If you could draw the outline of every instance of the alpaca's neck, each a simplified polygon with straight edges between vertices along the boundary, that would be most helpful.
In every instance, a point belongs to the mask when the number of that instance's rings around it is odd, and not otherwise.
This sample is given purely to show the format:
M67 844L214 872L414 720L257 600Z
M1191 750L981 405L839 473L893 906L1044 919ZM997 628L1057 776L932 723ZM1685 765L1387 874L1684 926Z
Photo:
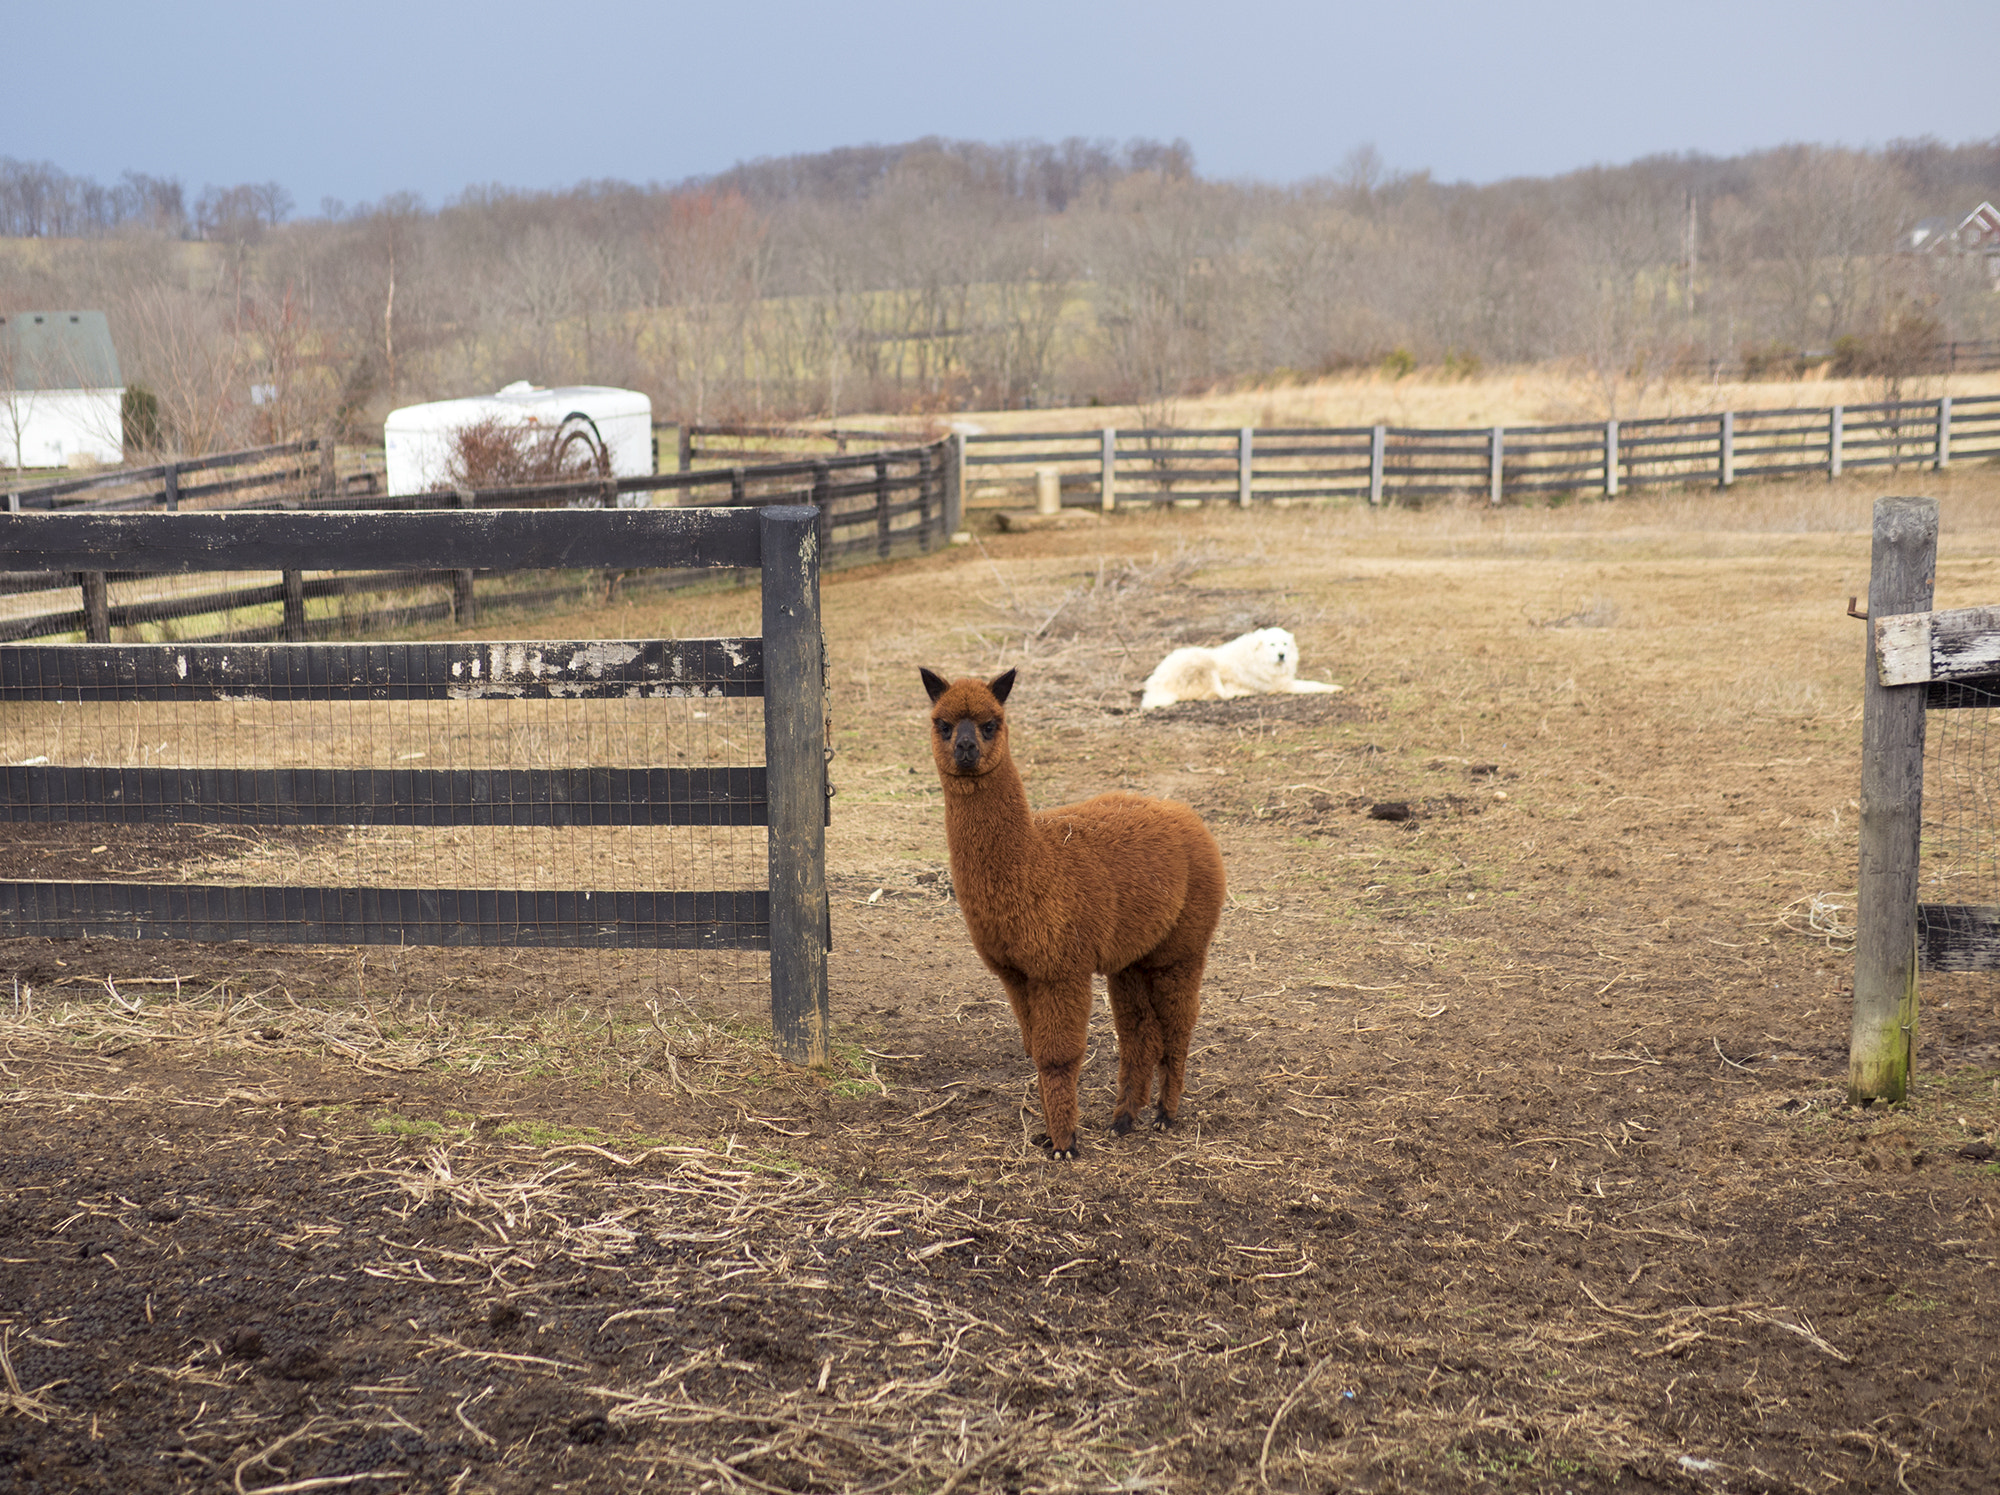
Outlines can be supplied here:
M1033 879L1045 849L1033 830L1025 788L1011 759L1005 759L979 779L947 779L945 799L947 841L952 861L955 886L998 889Z

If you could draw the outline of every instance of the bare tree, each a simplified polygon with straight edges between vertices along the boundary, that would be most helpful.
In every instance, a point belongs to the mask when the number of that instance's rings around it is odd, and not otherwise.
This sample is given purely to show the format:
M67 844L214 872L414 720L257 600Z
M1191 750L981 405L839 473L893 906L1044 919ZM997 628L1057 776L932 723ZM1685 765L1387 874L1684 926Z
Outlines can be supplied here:
M709 418L717 385L742 374L748 320L759 299L765 255L765 226L740 193L714 193L677 194L667 201L651 237L661 303L666 312L664 336L673 385L684 410L697 424Z

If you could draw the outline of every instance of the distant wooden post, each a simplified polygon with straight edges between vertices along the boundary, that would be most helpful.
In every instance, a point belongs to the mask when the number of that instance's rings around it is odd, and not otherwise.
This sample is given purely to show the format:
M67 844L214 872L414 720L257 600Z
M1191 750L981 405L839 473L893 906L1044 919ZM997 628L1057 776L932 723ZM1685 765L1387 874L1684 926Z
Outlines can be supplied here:
M1606 422L1604 445L1604 493L1607 498L1616 498L1619 493L1619 423L1615 418Z
M1059 469L1052 465L1036 467L1035 472L1037 503L1037 513L1044 515L1059 514L1061 506Z
M80 577L85 626L86 642L100 644L109 642L108 591L106 574L102 572L84 572Z
M1369 502L1371 506L1379 506L1383 500L1386 441L1386 428L1378 423L1372 428L1370 441Z
M1935 467L1941 471L1947 468L1950 462L1952 412L1952 398L1944 395L1938 402L1936 421Z
M947 538L957 534L963 527L964 501L968 470L968 435L962 431L953 433L951 445L951 467L945 490L945 517L944 528Z
M1504 467L1504 427L1495 424L1490 433L1489 481L1489 503L1497 507L1502 503Z
M337 497L339 489L337 462L337 441L329 435L320 438L318 445L319 464L318 483L318 494L323 500Z
M1836 403L1829 412L1829 480L1842 477L1844 462L1844 406Z
M1107 512L1115 510L1117 501L1117 433L1114 427L1105 427L1101 434L1100 473L1100 509Z
M1252 504L1253 450L1254 428L1248 426L1239 429L1238 450L1238 502L1240 507L1248 509Z
M303 642L307 637L303 571L287 569L281 573L283 597L282 601L283 637L287 642Z
M684 473L692 470L693 450L692 430L684 421L677 429L677 471Z
M812 506L817 511L817 528L819 539L819 554L822 558L830 552L832 535L831 465L824 460L816 460L813 465ZM732 481L732 503L739 506L743 501L742 468L734 469L735 476Z
M177 464L168 463L163 468L163 503L166 510L172 512L178 511L179 501L179 474Z
M774 1034L781 1053L791 1062L821 1067L828 1063L830 1019L827 980L830 917L825 880L826 768L825 664L819 601L820 546L817 519L812 508L773 505L758 511L763 575L762 604L770 920L770 959Z
M1723 412L1720 418L1718 460L1718 487L1727 488L1733 484L1734 474L1734 412Z
M890 555L892 539L891 530L891 503L890 466L887 460L878 457L874 462L877 545L878 558L886 560Z
M1849 1097L1852 1102L1901 1101L1907 1096L1915 1049L1919 997L1916 930L1926 690L1922 685L1883 686L1872 625L1866 649L1855 974L1851 1029ZM1932 498L1882 498L1875 504L1868 611L1871 620L1932 609L1939 506Z
M456 569L451 572L452 606L452 620L456 626L467 626L476 622L475 571L470 569Z
M920 552L929 552L933 546L932 517L937 477L932 446L926 445L919 449L918 502L918 531Z

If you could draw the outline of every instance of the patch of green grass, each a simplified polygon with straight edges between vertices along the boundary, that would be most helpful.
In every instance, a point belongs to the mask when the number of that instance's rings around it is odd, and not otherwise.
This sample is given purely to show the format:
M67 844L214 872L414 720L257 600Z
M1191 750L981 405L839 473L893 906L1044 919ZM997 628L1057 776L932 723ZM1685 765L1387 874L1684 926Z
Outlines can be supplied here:
M374 1133L411 1139L468 1141L473 1136L473 1127L405 1116L392 1113L375 1117L369 1122L368 1129Z
M495 1129L495 1137L518 1140L532 1146L545 1149L565 1145L592 1145L613 1149L639 1149L675 1145L671 1139L645 1133L617 1134L586 1126L569 1126L537 1120L504 1123Z
M1890 1294L1886 1306L1890 1312L1908 1312L1925 1313L1936 1312L1944 1306L1942 1300L1905 1289L1898 1289Z

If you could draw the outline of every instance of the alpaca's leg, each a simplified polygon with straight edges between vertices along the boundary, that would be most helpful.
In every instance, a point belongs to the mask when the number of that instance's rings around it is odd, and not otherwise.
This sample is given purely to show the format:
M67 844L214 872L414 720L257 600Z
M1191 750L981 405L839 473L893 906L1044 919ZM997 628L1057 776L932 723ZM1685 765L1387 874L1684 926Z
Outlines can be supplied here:
M1200 986L1205 964L1205 949L1180 962L1150 973L1154 1005L1163 1037L1157 1057L1161 1080L1158 1106L1154 1118L1154 1126L1171 1127L1177 1120L1185 1086L1187 1065L1194 1028L1200 1012Z
M1153 1004L1150 981L1145 973L1134 967L1107 976L1112 1013L1118 1041L1119 1074L1117 1099L1112 1125L1115 1134L1127 1134L1136 1123L1138 1115L1151 1096L1155 1071L1161 1066L1165 1034Z
M1086 970L1081 979L1031 983L1026 999L1031 1018L1025 1035L1037 1069L1046 1133L1039 1141L1058 1159L1074 1159L1078 1153L1078 1082L1086 1045L1091 999L1090 976Z

